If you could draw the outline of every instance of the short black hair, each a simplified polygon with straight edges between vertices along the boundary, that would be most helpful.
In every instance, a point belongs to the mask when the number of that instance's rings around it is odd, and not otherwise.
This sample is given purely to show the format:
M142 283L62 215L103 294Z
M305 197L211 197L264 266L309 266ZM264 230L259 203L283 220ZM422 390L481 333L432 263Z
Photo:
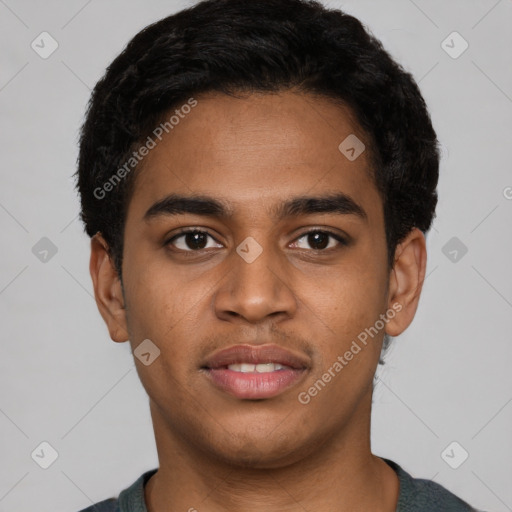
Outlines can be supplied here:
M389 266L393 266L395 247L415 226L425 233L430 227L435 214L439 165L438 143L425 102L414 79L383 48L381 43L355 18L338 10L328 9L318 2L309 0L205 0L148 26L136 35L109 67L93 91L81 131L77 176L77 186L81 200L81 218L89 237L100 231L109 246L109 253L121 279L124 226L135 177L141 165L125 166L137 149L171 110L202 93L218 92L230 95L258 92L270 93L288 90L310 93L349 106L367 137L372 164L371 173L383 203Z

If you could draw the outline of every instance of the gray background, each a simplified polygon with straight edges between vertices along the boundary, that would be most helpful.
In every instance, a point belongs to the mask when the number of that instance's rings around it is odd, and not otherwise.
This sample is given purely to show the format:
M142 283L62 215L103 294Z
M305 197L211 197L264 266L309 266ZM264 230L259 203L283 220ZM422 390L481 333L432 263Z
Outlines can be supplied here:
M0 210L1 247L0 298L2 333L0 416L1 459L0 478L0 511L74 511L119 492L157 462L147 397L137 376L128 344L113 344L95 306L88 269L89 243L77 218L78 204L71 176L75 169L77 135L90 91L106 67L136 32L151 22L192 3L172 1L70 1L0 0L0 123L2 132ZM512 104L512 69L510 65L512 0L446 1L403 0L383 1L324 2L358 16L420 83L443 147L438 217L428 239L429 256L428 275L418 314L409 331L395 340L374 395L373 451L396 461L415 476L436 480L474 505L489 511L512 511L512 377L510 373L512 293L511 265L512 175L510 164ZM440 455L455 440L470 456L458 469L452 469ZM30 46L46 30L60 45L48 59L42 59ZM470 45L458 58L452 58L441 45L456 30ZM35 449L41 463L50 461L48 449L37 448L46 440L59 454L49 469L42 469L30 456ZM462 50L462 40L451 37L444 44L452 53ZM51 240L58 252L43 257L44 236ZM448 452L451 464L461 460L461 447ZM461 243L469 250L463 256Z

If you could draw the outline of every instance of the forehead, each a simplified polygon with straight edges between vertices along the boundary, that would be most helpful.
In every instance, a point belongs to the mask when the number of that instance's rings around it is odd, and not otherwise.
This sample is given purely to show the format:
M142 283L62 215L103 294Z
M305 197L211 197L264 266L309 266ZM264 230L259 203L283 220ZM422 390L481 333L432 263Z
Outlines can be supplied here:
M142 219L148 207L170 194L191 195L205 195L221 199L235 215L241 207L252 209L252 215L271 211L284 197L315 196L340 191L373 208L380 206L380 199L370 175L368 141L349 108L335 104L329 99L302 93L282 92L276 94L251 94L241 98L236 98L222 94L210 94L196 97L197 105L191 109L178 110L181 116L175 116L173 126L147 155L139 167L128 214Z

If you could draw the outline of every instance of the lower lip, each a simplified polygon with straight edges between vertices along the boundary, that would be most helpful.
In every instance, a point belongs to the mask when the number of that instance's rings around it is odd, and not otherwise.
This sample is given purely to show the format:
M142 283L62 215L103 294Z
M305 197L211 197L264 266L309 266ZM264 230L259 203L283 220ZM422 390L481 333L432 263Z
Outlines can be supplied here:
M289 369L277 370L272 372L262 373L244 373L231 370L224 368L219 369L208 369L206 372L215 386L227 393L241 399L263 399L275 397L296 384L301 378L306 370Z

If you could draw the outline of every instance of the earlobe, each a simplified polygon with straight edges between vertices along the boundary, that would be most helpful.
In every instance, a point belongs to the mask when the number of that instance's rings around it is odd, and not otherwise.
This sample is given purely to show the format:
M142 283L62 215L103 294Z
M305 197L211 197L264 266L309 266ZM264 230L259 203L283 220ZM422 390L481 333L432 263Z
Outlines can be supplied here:
M127 329L126 316L126 312L120 279L110 256L108 246L102 235L99 232L91 238L90 272L93 283L95 299L99 310L106 324L110 334L111 339L116 342L125 342L129 338Z
M410 325L415 315L425 277L426 265L426 246L424 234L415 227L396 248L394 264L390 276L388 307L398 312L386 325L386 333L392 336L398 336Z

